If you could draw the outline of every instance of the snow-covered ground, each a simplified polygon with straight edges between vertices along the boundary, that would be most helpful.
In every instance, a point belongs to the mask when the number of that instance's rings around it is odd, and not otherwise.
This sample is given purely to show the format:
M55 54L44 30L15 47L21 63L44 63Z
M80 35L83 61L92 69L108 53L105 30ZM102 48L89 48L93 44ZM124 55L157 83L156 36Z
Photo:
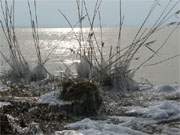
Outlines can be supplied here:
M0 92L3 92L8 90L7 86L3 85L0 80Z
M154 100L147 101L146 106L129 106L127 112L126 111L127 116L110 116L106 118L108 119L102 120L94 120L87 118L77 122L66 125L65 128L69 130L59 131L55 132L56 135L148 135L152 134L159 135L180 135L180 124L173 127L168 125L174 122L180 122L180 103L177 99L175 100L168 100L167 97L168 96L180 95L180 87L176 85L163 85L159 86L156 86L150 90L144 91L145 95L148 96L158 96L158 101L156 100L152 101Z
M157 135L180 135L180 86L176 85L162 85L160 86L156 86L148 90L142 90L138 92L136 99L141 99L143 103L124 106L122 107L126 108L124 113L120 116L106 116L105 119L100 120L96 120L88 118L72 123L68 124L64 127L67 130L60 131L56 131L54 135L152 135L150 134ZM72 104L69 102L65 102L59 99L59 91L53 91L39 97L38 103L43 103L51 105L57 105ZM109 104L117 109L117 105L120 106L115 100ZM8 102L0 102L0 108L11 104ZM126 100L130 100L129 98ZM134 102L134 96L133 99Z
M0 108L4 107L2 106L7 106L11 104L12 103L6 102L0 102Z
M50 105L58 105L71 104L70 102L67 102L60 100L59 95L59 91L54 91L50 92L40 97L38 101L40 103L46 103Z

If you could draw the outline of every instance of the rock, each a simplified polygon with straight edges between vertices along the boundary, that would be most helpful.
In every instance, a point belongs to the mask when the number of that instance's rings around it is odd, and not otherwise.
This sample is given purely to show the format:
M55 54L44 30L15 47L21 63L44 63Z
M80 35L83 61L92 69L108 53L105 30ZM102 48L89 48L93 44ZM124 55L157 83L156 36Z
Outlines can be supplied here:
M61 94L61 98L66 101L72 101L73 103L72 108L74 109L72 110L75 115L79 115L90 116L95 115L97 114L102 102L102 98L101 97L98 89L96 85L93 83L89 81L77 81L73 82L65 82L65 84L63 84L63 90Z

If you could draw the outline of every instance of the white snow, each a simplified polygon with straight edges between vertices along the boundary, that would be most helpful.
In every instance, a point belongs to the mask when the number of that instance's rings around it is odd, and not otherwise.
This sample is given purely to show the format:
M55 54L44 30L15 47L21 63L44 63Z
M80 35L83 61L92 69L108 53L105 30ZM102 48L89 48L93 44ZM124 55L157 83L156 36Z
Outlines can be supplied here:
M159 102L158 102L154 105L150 106L146 108L140 107L133 108L133 109L127 112L127 114L136 114L137 116L141 116L145 118L149 118L157 120L168 119L171 117L173 117L179 114L180 114L180 103L173 101L165 101L167 100Z
M158 86L158 88L157 86L158 92L169 92L167 93L172 92L176 91L176 90L173 86L169 85L161 85L163 86Z
M86 119L70 124L69 124L65 126L67 129L76 130L84 135L146 135L148 134L138 131L134 130L130 128L119 125L121 124L116 124L108 123L106 120L104 121L99 120L97 121L86 118ZM76 135L75 133L74 135Z
M0 92L3 92L8 90L7 86L3 85L0 81Z
M1 107L11 105L11 103L7 102L0 102L0 108L3 108Z
M180 129L178 128L165 128L163 131L164 134L169 135L180 135Z
M83 134L77 131L71 130L66 130L62 131L57 131L56 130L55 135L83 135Z
M50 105L58 105L71 104L70 102L67 102L60 100L59 95L59 91L51 91L53 92L46 93L46 94L41 96L38 101L40 103L46 103Z
M166 126L159 126L159 122L178 120L180 120L180 102L176 101L173 101L162 98L159 98L162 100L158 101L155 100L148 103L146 107L138 106L130 106L127 112L128 116L132 114L133 117L125 116L110 116L105 120L92 120L87 118L77 122L66 125L65 128L70 130L63 131L63 133L67 133L68 134L62 134L63 135L69 135L68 133L72 133L70 135L149 135L146 133L152 132L157 129L158 131L160 127L162 130L162 134L165 135L180 135L180 129ZM162 85L160 86L156 86L158 87L152 89L153 94L159 94L158 96L164 97L162 96L167 95L175 93L180 93L180 86L176 85ZM152 96L151 90L149 94L151 94ZM57 135L61 135L61 134L57 134Z
M168 127L167 125L163 125L157 124L166 121L180 120L180 102L179 102L175 100L169 100L165 98L166 95L170 95L179 93L180 95L180 86L176 85L160 85L162 86L157 86L148 91L148 90L142 92L146 93L145 96L152 96L156 95L158 96L157 100L153 98L151 98L155 100L147 100L145 104L145 106L126 106L128 111L126 112L127 116L110 116L108 117L104 120L92 120L88 118L86 118L80 121L66 125L65 128L66 130L61 131L57 131L56 130L55 135L149 135L148 133L161 129L162 133L162 135L179 135L180 133L180 129L174 127ZM39 102L42 103L46 103L54 105L60 105L65 103L59 99L59 91L54 91L49 93L48 93L40 97Z
M168 93L166 94L176 92L180 92L180 86L178 85L174 85L176 84L172 85L158 85L153 87L153 91L154 90L157 92L164 93Z

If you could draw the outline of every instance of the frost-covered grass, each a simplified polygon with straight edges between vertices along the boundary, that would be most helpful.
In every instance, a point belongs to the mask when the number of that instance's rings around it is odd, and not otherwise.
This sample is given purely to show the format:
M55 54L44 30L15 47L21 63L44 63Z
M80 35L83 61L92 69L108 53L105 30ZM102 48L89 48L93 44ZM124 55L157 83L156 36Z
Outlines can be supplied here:
M18 82L19 81L35 81L43 79L47 77L47 71L44 66L46 59L44 62L42 61L40 48L38 30L38 23L37 12L36 1L34 0L34 4L35 18L33 18L32 10L30 4L29 0L28 2L29 12L31 20L30 19L32 30L32 34L36 51L38 62L37 66L33 69L31 70L29 65L21 50L20 46L16 32L15 19L15 0L13 0L9 2L5 0L4 1L0 0L0 7L2 18L0 19L0 23L5 39L7 43L8 52L4 53L5 52L0 51L0 54L9 66L11 68L2 74L1 79L8 81Z
M15 13L14 2L13 0L12 5L8 5L8 3L6 0L3 2L4 1L0 1L2 15L2 19L0 21L1 27L4 34L6 40L8 44L7 43L7 47L9 51L9 57L6 53L5 55L4 52L0 51L0 53L4 60L7 62L11 69L8 72L4 77L8 77L15 80L15 79L20 78L26 78L30 73L30 71L29 66L22 53L20 49L20 48L15 31Z
M159 55L159 51L164 47L171 36L176 30L179 26L179 22L177 18L172 22L171 20L180 13L179 11L173 12L179 3L179 1L170 1L163 7L156 20L148 29L147 24L151 22L151 18L157 10L161 5L155 0L147 15L144 19L131 43L124 48L121 41L123 37L123 33L122 31L124 22L124 18L122 8L121 0L120 0L120 4L119 25L119 32L117 36L118 37L113 40L117 40L117 45L116 43L110 47L108 52L105 48L106 44L103 40L103 30L101 14L101 6L102 0L96 0L93 13L89 13L88 6L85 0L77 0L76 3L77 7L77 11L79 19L77 25L73 25L68 17L63 12L59 10L59 12L65 19L71 28L79 45L79 51L73 50L71 47L70 50L78 56L81 62L77 66L77 73L79 78L85 78L90 80L94 80L103 86L111 86L116 89L123 91L137 89L137 83L133 80L135 73L145 66L149 65L148 62L153 58ZM167 27L172 27L171 31L167 35L165 39L159 47L154 47L151 45L155 45L157 39L153 39L153 35ZM149 56L143 61L144 55L137 60L141 59L143 60L140 64L132 68L131 66L133 62L137 61L136 57L139 52L144 48L151 52ZM89 31L87 37L83 32L83 25L85 21L89 21ZM100 32L101 37L98 41L95 28L95 21L100 23L98 27ZM74 26L79 28L79 33L77 34L74 30ZM166 60L155 63L155 65L160 63L166 61ZM106 52L103 51L106 50Z

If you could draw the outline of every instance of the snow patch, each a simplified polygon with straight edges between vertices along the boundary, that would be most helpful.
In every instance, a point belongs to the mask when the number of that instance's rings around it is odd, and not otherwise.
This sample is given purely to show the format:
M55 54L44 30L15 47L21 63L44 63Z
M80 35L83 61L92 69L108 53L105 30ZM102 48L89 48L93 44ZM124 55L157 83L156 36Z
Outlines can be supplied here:
M178 128L165 128L163 131L164 134L169 135L180 135L180 129Z
M66 125L65 127L72 130L76 130L84 135L146 135L148 134L138 131L134 130L130 128L122 126L119 124L115 124L109 123L106 121L102 121L100 120L96 121L86 118L86 119L70 124Z
M180 92L180 86L178 85L160 85L156 86L152 89L156 90L156 92L165 93L179 92Z
M72 130L65 130L63 131L57 131L56 130L55 135L84 135L82 133Z
M136 114L137 116L141 116L145 118L150 118L155 120L168 119L171 117L173 117L179 114L180 114L180 105L179 103L174 101L175 102L171 101L161 101L154 105L150 106L146 108L138 107L140 108L136 107L138 108L133 108L133 109L127 112L127 113L132 114Z
M11 103L7 102L0 102L0 108L3 108L1 107L11 105Z
M72 104L69 102L67 102L60 100L59 95L59 91L51 91L53 92L46 93L46 94L41 96L38 101L40 103L45 103L46 105L46 103L50 105L59 105Z
M147 109L149 110L145 112L143 116L146 117L154 119L167 119L171 117L172 116L178 115L180 112L180 105L178 103L169 101L162 101L159 105L151 106Z
M0 92L3 92L8 91L8 87L4 85L0 82Z

